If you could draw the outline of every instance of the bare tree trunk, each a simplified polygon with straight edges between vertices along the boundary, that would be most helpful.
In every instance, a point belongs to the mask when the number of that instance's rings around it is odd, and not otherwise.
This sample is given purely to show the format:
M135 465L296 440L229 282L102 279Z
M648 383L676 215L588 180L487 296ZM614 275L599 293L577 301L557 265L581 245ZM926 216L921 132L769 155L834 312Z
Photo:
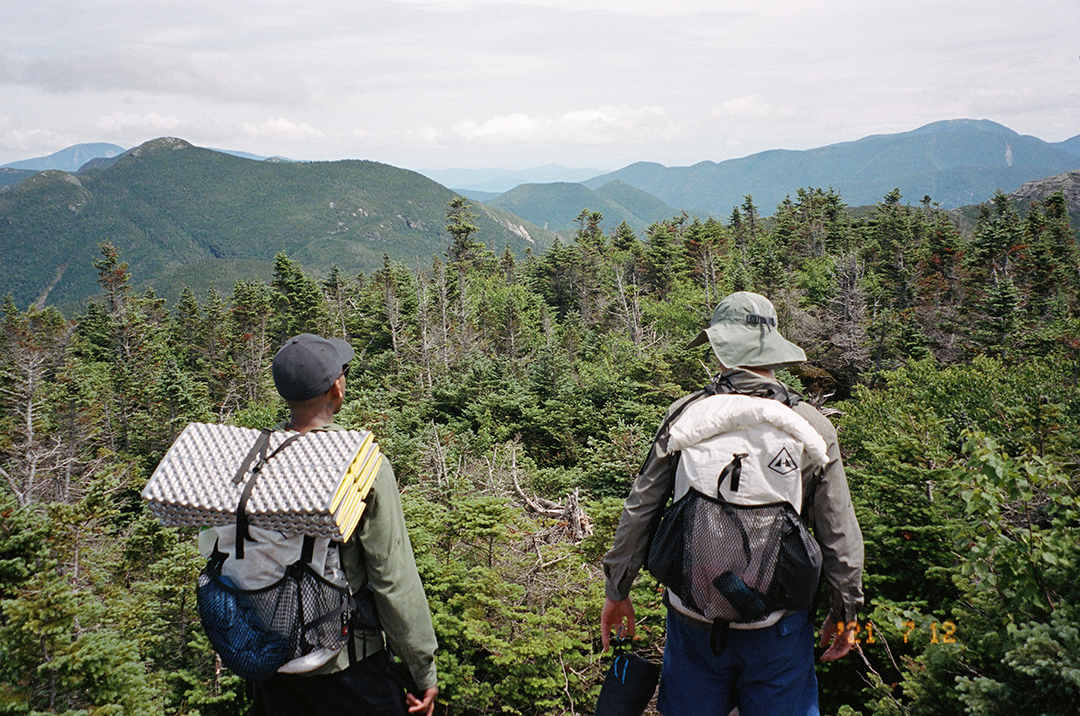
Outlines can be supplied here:
M628 287L624 284L621 270L616 270L615 275L617 289L628 334L634 344L638 345L641 341L640 328L640 310L638 304L638 295L636 281L629 283L633 290L630 297L628 297Z
M393 354L398 358L401 358L400 347L400 334L402 329L401 324L400 301L392 285L389 280L384 288L384 307L386 312L387 324L390 330Z
M429 314L431 309L430 286L428 277L424 274L418 264L415 276L417 288L418 310L418 325L420 344L421 361L423 368L421 375L422 387L429 393L433 387L433 382L431 364L432 340Z
M832 301L831 312L834 316L836 328L829 341L840 350L840 360L846 372L853 377L866 370L870 356L866 323L866 295L862 286L863 268L854 252L840 257L836 265L838 291L837 298Z
M45 404L43 393L49 368L66 349L67 332L60 335L50 348L37 345L37 338L9 336L6 346L11 365L7 372L12 386L0 391L0 404L18 419L7 451L10 457L6 470L1 471L20 507L25 507L40 498L55 500L63 499L64 493L60 480L63 466L63 441L59 438L49 439L39 434L40 410Z
M440 345L443 368L448 370L449 364L449 319L448 314L449 292L444 263L438 262L436 266L436 279L439 292L439 302L441 325Z

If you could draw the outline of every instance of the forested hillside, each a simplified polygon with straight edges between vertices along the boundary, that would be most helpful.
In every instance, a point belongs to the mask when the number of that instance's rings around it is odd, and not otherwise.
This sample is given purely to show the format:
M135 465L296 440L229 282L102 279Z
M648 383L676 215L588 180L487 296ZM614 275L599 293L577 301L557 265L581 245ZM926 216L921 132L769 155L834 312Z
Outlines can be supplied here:
M756 289L774 300L785 335L805 347L810 363L781 375L836 422L867 547L866 600L858 653L819 671L823 714L1074 714L1080 710L1080 390L1080 258L1062 194L1034 203L1022 217L1002 194L963 232L929 201L911 206L895 191L857 220L834 193L807 188L780 204L767 222L749 198L724 222L677 216L637 234L625 224L607 228L598 212L582 211L576 241L520 258L479 244L468 205L458 199L445 208L446 253L420 265L389 260L363 277L335 268L316 281L292 257L278 254L270 281L238 280L229 295L187 291L175 305L135 288L142 267L105 242L93 264L101 291L77 316L4 302L0 373L0 714L240 714L246 705L242 682L218 668L195 616L192 584L200 567L193 531L162 528L145 510L138 493L174 437L191 420L263 427L284 417L267 368L281 340L302 330L347 337L357 350L340 423L372 429L395 468L439 640L440 714L590 714L609 658L599 655L600 557L610 543L622 501L668 403L707 382L714 365L706 348L685 349L721 297L734 289ZM641 651L659 653L663 642L662 599L651 576L641 575L634 591Z
M625 222L638 232L679 212L655 197L616 180L591 191L581 184L563 182L544 184L523 184L486 202L485 205L501 209L551 231L573 231L583 206L602 213L611 226Z
M175 302L186 284L201 295L210 287L226 293L237 279L271 278L274 254L282 250L322 277L332 264L350 273L375 271L384 253L399 261L414 264L440 251L443 244L443 208L456 194L417 173L370 161L348 161L299 163L250 160L198 147L176 138L163 138L146 143L118 157L92 163L77 174L46 170L0 193L0 249L7 265L20 269L0 274L0 294L10 292L20 308L35 303L80 308L95 289L92 260L99 244L108 240L139 268L136 276ZM478 209L477 224L498 249L508 245L519 256L548 247L555 236L496 209Z

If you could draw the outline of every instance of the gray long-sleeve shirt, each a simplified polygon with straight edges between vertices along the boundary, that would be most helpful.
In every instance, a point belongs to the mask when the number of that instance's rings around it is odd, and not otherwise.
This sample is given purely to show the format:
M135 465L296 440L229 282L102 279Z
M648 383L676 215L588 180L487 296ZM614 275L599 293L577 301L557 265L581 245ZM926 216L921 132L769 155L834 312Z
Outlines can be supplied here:
M820 482L812 482L814 468L808 466L803 473L804 504L812 504L808 517L823 555L822 573L830 598L830 615L838 622L854 621L863 604L862 582L863 544L861 532L855 515L841 458L835 429L825 416L808 403L800 402L792 408L809 423L826 441L828 461ZM655 437L653 446L627 498L611 550L604 557L605 595L616 602L628 598L633 581L645 562L651 533L665 507L663 503L674 481L680 453L668 450L669 433L666 419ZM737 392L751 394L771 392L785 397L793 393L777 381L747 370L735 369L724 376ZM667 415L671 416L693 397L687 396L670 405Z

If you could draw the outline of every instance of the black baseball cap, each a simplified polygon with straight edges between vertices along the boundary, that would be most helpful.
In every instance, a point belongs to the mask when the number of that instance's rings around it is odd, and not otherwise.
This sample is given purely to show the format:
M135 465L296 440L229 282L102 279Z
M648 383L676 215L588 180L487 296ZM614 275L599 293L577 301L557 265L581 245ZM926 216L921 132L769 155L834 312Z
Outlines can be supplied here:
M303 401L326 393L342 373L343 369L355 357L355 351L346 340L335 338L328 339L310 333L306 333L290 338L275 355L272 369L275 385L279 393L286 401L295 402Z

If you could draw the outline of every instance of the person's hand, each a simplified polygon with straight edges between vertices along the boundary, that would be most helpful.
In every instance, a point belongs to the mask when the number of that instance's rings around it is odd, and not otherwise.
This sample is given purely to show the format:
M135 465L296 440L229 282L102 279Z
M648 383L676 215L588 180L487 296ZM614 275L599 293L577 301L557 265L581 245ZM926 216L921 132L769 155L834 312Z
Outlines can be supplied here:
M423 700L419 699L410 693L406 692L406 700L409 713L419 713L425 716L432 716L436 697L439 691L437 685L429 688L425 691Z
M633 637L635 633L635 611L630 599L616 601L606 598L601 615L601 635L604 652L608 651L610 645L611 631L617 628L620 637Z
M838 623L830 615L825 621L822 627L819 646L828 647L819 659L823 662L829 662L838 660L848 654L854 644L855 632L853 628L847 627L841 632L838 627Z

